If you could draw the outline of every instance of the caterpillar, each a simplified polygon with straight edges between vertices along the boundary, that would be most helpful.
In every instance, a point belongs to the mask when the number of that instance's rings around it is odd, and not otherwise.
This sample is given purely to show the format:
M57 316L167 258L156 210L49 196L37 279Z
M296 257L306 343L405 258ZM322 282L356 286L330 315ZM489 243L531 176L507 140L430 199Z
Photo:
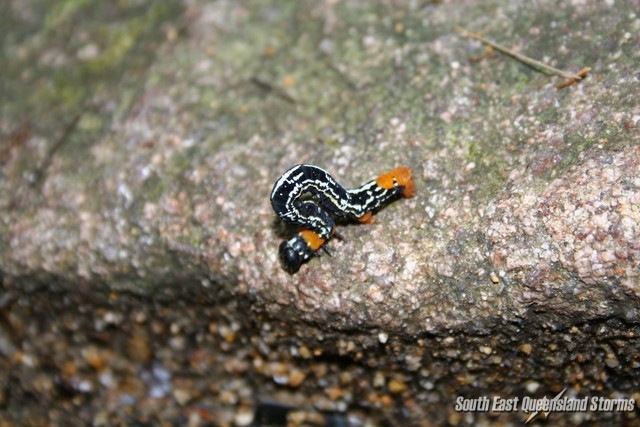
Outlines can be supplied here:
M270 201L275 212L283 221L299 227L299 231L291 238L280 245L279 253L284 269L292 273L297 272L301 264L317 254L320 248L330 254L325 244L333 236L343 238L335 229L334 217L363 222L372 222L372 213L383 204L397 196L411 197L414 189L410 168L398 167L369 181L354 189L345 189L327 172L316 166L304 164L298 164L286 171L276 182L271 193Z

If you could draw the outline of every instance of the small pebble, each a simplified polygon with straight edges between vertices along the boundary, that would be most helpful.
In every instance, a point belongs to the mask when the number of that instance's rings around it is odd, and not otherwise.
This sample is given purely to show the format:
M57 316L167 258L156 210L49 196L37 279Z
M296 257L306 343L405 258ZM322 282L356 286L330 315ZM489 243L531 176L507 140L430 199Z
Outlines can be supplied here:
M254 420L254 413L252 409L248 407L240 407L234 416L234 424L239 427L243 427L248 426L252 424Z
M294 369L289 373L288 380L288 385L295 388L296 387L300 386L305 379L306 377L305 373L300 370L296 369Z
M540 385L541 384L535 381L528 381L526 385L526 390L530 393L534 393L539 389Z
M92 426L95 427L99 427L108 426L109 424L109 415L107 411L99 411L93 418L92 422Z
M174 397L177 402L182 406L183 406L191 400L191 394L188 390L178 389L174 389L173 394Z
M387 342L388 338L388 334L384 332L380 332L378 335L378 339L380 343L384 344Z
M389 391L393 394L398 394L403 392L407 390L408 387L407 387L406 383L397 379L391 379L388 384Z

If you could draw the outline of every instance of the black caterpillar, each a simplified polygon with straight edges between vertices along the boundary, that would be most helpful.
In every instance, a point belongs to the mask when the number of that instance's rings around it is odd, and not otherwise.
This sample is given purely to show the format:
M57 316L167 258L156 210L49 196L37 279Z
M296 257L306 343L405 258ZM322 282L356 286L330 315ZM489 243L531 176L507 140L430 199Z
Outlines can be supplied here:
M399 167L363 184L358 188L346 190L329 173L318 167L311 165L299 164L286 171L275 184L270 198L273 209L283 221L300 227L299 231L290 239L280 244L279 253L284 269L291 273L297 272L301 264L316 255L320 248L330 254L324 243L333 236L341 237L335 230L335 224L332 216L363 222L370 222L373 211L394 197L401 194L406 197L411 197L414 189L410 168Z

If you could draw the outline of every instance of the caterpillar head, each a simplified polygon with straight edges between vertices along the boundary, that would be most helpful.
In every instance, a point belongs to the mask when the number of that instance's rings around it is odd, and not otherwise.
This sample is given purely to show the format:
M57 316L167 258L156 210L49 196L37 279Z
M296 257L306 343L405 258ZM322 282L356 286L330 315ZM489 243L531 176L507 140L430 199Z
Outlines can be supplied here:
M325 240L313 231L306 229L302 229L290 239L281 243L279 250L280 258L284 269L288 272L293 274L299 270L301 264L314 256L320 247L324 244Z
M279 248L279 254L282 265L285 270L290 273L296 273L299 269L303 261L302 257L300 255L294 248L290 243L290 241L283 241Z

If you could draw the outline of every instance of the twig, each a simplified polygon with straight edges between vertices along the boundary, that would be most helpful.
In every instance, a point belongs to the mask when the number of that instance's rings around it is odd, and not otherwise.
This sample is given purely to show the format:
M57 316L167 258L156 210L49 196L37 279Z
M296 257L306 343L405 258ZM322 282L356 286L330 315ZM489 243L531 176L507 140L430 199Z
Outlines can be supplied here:
M555 86L558 90L571 85L576 84L577 80L573 78L571 78L563 81L564 82L559 83ZM585 67L576 74L582 78L586 77L589 72L591 71L591 67Z
M472 33L460 27L455 28L464 35L478 40L532 67L549 74L561 76L571 80L574 82L582 80L588 72L588 70L581 75L578 73L574 74L561 70L539 61L518 53L508 48L493 42L475 33Z
M55 154L67 141L72 132L74 131L81 118L86 112L86 106L81 109L67 125L59 137L48 151L44 159L37 169L35 170L33 180L31 184L33 188L39 188L43 182L46 172L50 165Z
M297 104L296 100L283 90L271 84L256 77L252 77L249 81L267 93L271 93L276 96L291 104Z
M485 48L485 53L478 55L473 56L469 58L470 62L479 62L486 59L494 58L495 56L493 47L489 45L488 44Z

